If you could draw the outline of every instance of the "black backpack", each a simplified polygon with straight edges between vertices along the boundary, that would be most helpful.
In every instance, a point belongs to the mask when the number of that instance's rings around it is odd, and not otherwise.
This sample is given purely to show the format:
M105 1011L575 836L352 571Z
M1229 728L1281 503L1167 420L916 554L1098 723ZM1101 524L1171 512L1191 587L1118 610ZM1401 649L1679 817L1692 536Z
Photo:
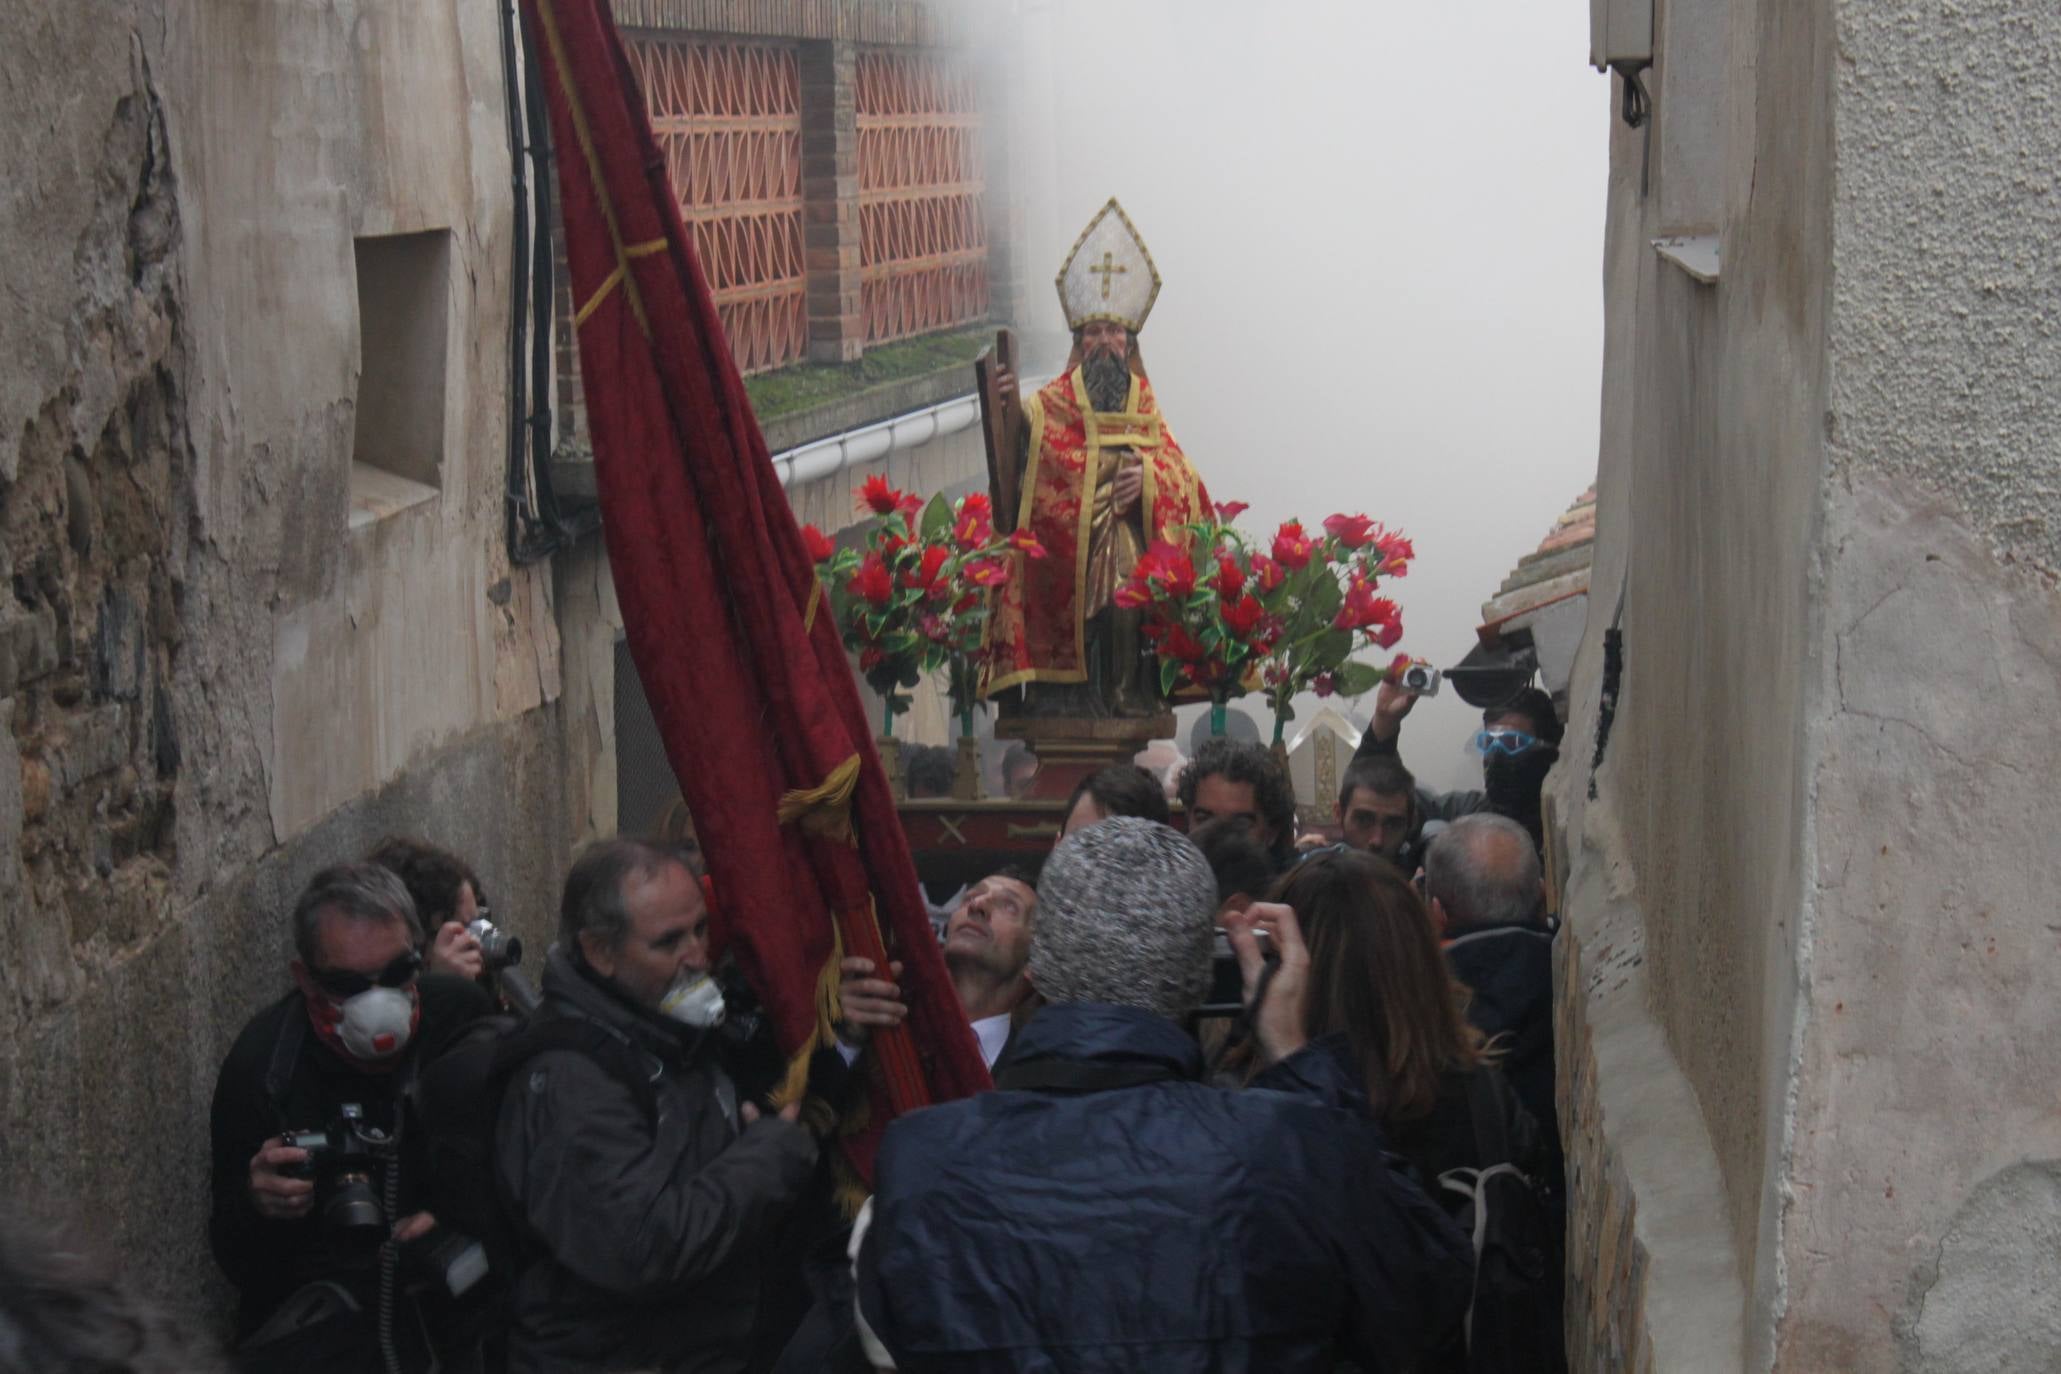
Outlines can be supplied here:
M519 1214L500 1186L495 1146L499 1113L508 1085L530 1060L546 1052L569 1051L589 1058L632 1094L649 1122L657 1119L656 1087L651 1062L618 1033L585 1017L557 1015L527 1022L518 1017L497 1014L473 1023L419 1073L419 1114L430 1139L430 1164L440 1221L479 1241L504 1290L526 1257L542 1247L521 1224Z
M1469 1075L1469 1107L1480 1168L1447 1170L1439 1175L1440 1190L1463 1200L1455 1217L1472 1242L1475 1258L1474 1286L1466 1320L1467 1367L1471 1374L1558 1371L1566 1369L1562 1320L1563 1255L1552 1208L1543 1187L1514 1160L1496 1076L1486 1069Z

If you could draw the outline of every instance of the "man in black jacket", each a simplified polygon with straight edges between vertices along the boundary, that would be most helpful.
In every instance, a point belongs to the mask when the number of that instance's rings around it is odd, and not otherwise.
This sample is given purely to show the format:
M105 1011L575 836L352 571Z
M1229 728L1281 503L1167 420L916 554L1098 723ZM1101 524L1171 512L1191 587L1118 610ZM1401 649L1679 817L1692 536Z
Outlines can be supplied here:
M1556 1174L1560 1156L1555 1099L1552 950L1553 932L1541 920L1544 891L1538 854L1523 827L1508 818L1483 814L1459 818L1436 837L1425 860L1425 887L1433 917L1443 932L1448 962L1457 980L1471 990L1468 1019L1503 1051L1499 1066L1524 1107L1541 1126Z
M1541 809L1543 781L1557 759L1564 729L1549 694L1529 686L1507 702L1483 711L1483 727L1470 741L1483 760L1484 788L1439 793L1420 787L1415 792L1417 826L1448 823L1465 815L1490 812L1513 819L1531 835L1535 848L1543 848ZM1401 725L1419 698L1392 681L1384 681L1377 690L1375 713L1355 753L1354 762L1398 757Z
M1468 1242L1391 1157L1350 1073L1324 1048L1302 1049L1302 1001L1310 967L1291 910L1261 905L1231 919L1246 977L1259 976L1255 925L1270 928L1282 958L1260 1005L1258 1035L1274 1065L1252 1092L1206 1085L1200 1050L1179 1024L1201 1001L1210 979L1218 891L1207 862L1187 838L1145 819L1113 818L1066 838L1043 869L1031 958L1032 979L1049 1002L1025 1028L994 1092L898 1118L883 1137L870 1222L859 1252L860 1311L873 1338L902 1371L1006 1372L1266 1370L1278 1374L1332 1369L1341 1352L1371 1370L1407 1368L1429 1340L1449 1333L1467 1304L1472 1258Z
M239 1291L238 1338L250 1337L296 1291L323 1280L338 1284L365 1316L363 1322L341 1324L339 1339L360 1338L359 1357L366 1357L380 1299L382 1265L400 1262L382 1243L418 1240L435 1225L424 1138L407 1103L417 1062L432 1056L456 1031L490 1009L484 992L463 980L420 975L420 932L412 900L396 875L375 864L343 864L316 874L293 910L293 990L254 1017L239 1035L220 1070L211 1110L212 1168L211 1246L218 1265ZM397 1148L366 1180L384 1215L350 1226L334 1206L343 1169L284 1139L289 1132L339 1135L347 1106L365 1127L398 1139ZM427 1357L418 1339L425 1322L442 1337L449 1313L421 1311L409 1301L400 1330L403 1368L423 1368Z
M766 1117L738 1099L711 1032L722 1002L708 976L708 913L700 885L676 854L619 839L591 847L577 860L565 884L558 944L548 957L542 983L549 1016L581 1018L641 1080L611 1069L594 1055L564 1049L538 1054L515 1072L500 1108L496 1173L520 1229L534 1244L515 1277L509 1367L516 1374L550 1371L741 1371L750 1350L761 1253L778 1220L807 1188L817 1159L817 1143L796 1121L798 1105Z

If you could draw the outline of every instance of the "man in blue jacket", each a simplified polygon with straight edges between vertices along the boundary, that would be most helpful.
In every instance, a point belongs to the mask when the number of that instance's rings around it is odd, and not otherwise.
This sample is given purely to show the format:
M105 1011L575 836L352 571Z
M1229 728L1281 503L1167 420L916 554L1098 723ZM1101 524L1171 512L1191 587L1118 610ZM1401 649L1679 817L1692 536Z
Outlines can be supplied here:
M1209 988L1217 892L1207 862L1187 838L1148 820L1117 817L1069 836L1045 865L1032 937L1031 978L1048 1003L1022 1031L992 1093L914 1113L889 1128L878 1160L873 1215L858 1261L862 1318L902 1371L1192 1372L1329 1370L1344 1356L1371 1372L1407 1368L1425 1344L1450 1332L1468 1303L1472 1256L1466 1239L1401 1171L1338 1057L1302 1047L1302 1000L1310 969L1292 911L1261 905L1239 919L1233 936L1250 979L1261 967L1255 927L1273 932L1282 960L1264 991L1255 1029L1272 1066L1252 1090L1208 1087L1198 1046L1181 1026Z

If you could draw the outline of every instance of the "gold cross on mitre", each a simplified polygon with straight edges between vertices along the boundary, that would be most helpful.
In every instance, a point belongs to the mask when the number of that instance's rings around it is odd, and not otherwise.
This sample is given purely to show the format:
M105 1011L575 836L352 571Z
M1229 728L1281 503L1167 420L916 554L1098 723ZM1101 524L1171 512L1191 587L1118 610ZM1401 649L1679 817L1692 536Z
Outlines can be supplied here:
M1128 274L1129 266L1115 264L1113 251L1105 251L1101 265L1092 265L1087 269L1090 273L1100 275L1101 279L1101 295L1104 300L1109 299L1114 275Z

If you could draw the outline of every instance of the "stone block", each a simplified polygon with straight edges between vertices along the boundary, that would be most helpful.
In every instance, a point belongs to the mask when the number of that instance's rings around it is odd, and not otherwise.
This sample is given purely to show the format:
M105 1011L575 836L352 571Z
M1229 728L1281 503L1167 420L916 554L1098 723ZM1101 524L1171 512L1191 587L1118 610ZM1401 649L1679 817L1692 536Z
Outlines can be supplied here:
M112 771L128 760L131 746L128 709L119 703L109 703L77 716L68 723L64 740L52 753L52 771L58 788L67 794L84 782Z
M16 687L35 682L56 670L60 663L54 614L47 606L31 610L19 609L0 617L0 694L11 694Z
M99 696L127 701L138 698L145 673L144 618L127 589L117 586L109 588L102 602L91 648L90 674L94 692Z

